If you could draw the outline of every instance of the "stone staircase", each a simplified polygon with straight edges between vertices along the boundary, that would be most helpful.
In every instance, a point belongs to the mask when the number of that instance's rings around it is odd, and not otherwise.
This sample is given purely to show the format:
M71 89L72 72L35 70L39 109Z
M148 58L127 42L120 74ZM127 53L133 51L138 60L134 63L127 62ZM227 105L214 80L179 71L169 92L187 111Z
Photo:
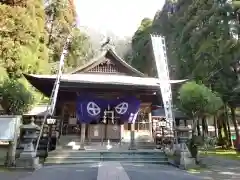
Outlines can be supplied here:
M46 160L44 164L45 165L67 164L98 163L104 161L116 161L124 163L141 163L162 164L168 164L168 163L167 159L163 151L157 150L114 150L106 151L108 150L95 151L97 150L92 151L66 150L56 150L54 151L49 153L49 155Z
M163 164L167 164L168 162L164 152L155 149L156 147L152 139L147 136L140 136L136 138L136 146L137 150L128 150L130 143L130 139L125 139L120 143L116 143L108 141L103 144L99 143L85 143L85 150L76 150L80 147L79 136L61 136L60 140L56 150L49 152L44 164L46 165L63 164L70 164L93 163L98 163L104 161L114 161L130 163L148 163Z
M62 136L59 141L59 145L61 148L68 149L78 149L80 146L80 137L75 135L71 136L67 135L69 136ZM154 149L156 148L156 144L154 143L153 138L147 135L139 135L135 137L135 142L137 149ZM127 150L130 144L130 135L127 135L123 140L122 138L121 145ZM102 143L93 143L95 147L96 145L98 150L103 148L99 146L98 145L101 144ZM115 143L109 142L115 146L121 144L119 143ZM86 142L87 147L90 144L91 147L92 143ZM107 143L105 140L104 144L107 145Z

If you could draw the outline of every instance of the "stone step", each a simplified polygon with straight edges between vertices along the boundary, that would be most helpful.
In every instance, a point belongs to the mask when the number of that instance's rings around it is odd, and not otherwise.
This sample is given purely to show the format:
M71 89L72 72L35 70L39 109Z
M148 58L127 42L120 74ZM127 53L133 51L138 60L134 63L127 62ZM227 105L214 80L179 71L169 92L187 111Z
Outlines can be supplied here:
M44 166L51 166L61 164L61 165L66 164L94 164L94 163L98 164L102 161L95 161L91 160L85 161L87 160L83 161L79 162L80 161L72 161L68 160L66 161L50 162L46 162L45 161ZM119 163L124 163L128 164L126 163L142 164L159 164L163 165L163 164L167 165L169 164L168 161L151 161L141 160L139 161L127 161L121 162Z
M151 156L165 156L164 152L163 152L159 150L153 150L149 151L145 150L136 150L118 151L88 151L70 150L54 150L56 151L49 152L48 157L62 156L66 156L83 157L89 156L91 157L108 156L146 156L144 157Z
M78 160L100 160L98 161L106 160L110 160L123 161L131 159L132 160L145 160L143 159L147 160L151 159L152 160L164 160L167 158L163 156L161 157L143 157L143 156L127 158L125 157L116 157L112 156L100 157L77 157L71 156L65 157L61 156L57 156L55 157L49 157L46 159L50 161L53 160L63 160L67 159Z
M103 155L84 155L86 156L80 155L81 156L75 155L71 155L73 154L68 155L64 155L58 154L60 155L52 156L48 156L47 159L64 158L74 158L78 159L79 157L79 159L84 158L116 158L125 159L123 158L128 159L152 159L165 158L165 155L156 155L158 156L150 155L146 156L140 155L120 155L116 154L108 155L109 154Z
M92 164L96 163L97 166L98 164L103 161L99 161L91 160L77 161L66 160L62 161L46 161L44 164L44 166L48 166L57 165L62 164L60 165L67 164ZM129 160L127 161L123 161L121 162L120 160L120 163L124 163L128 164L126 163L143 164L156 164L167 165L169 164L167 160L159 161L147 160L143 160L133 161ZM108 161L110 160L105 160Z
M99 149L81 151L81 150L62 149L57 149L53 151L49 152L50 153L54 152L69 153L129 153L133 154L136 153L134 154L143 153L162 153L163 151L158 149L146 150L144 149L130 150L123 148L119 147L121 148L114 148L107 150L108 149L103 149L97 150Z
M61 159L47 159L44 163L44 165L51 164L63 164L71 162L72 163L79 164L91 162L96 162L96 163L109 161L116 162L116 161L119 162L135 162L133 163L144 162L146 163L151 162L157 162L165 164L168 163L167 159L163 158L159 159L131 159L109 158L105 158L101 159L97 158L93 159L95 158L77 159L71 158L63 159L59 158Z
M167 164L168 162L164 152L163 152L159 150L137 150L115 151L77 151L65 150L63 151L51 152L46 160L44 164L46 165L61 164L71 164L92 163L98 163L102 161L114 161L130 163L146 163L163 164Z
M92 163L98 163L104 161L115 161L127 163L145 163L164 164L168 164L167 158L165 156L159 157L139 157L135 158L131 157L127 158L123 157L115 157L111 156L113 157L57 157L47 158L44 164L44 165L63 164L73 164Z
M135 146L139 149L155 149L156 147L155 143L154 145L153 145L139 144Z

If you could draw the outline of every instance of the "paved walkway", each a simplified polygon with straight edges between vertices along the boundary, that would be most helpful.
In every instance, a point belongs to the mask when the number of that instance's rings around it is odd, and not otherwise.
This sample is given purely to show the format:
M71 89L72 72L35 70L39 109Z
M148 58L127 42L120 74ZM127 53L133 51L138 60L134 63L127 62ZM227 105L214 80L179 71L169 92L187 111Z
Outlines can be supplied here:
M22 178L26 177L32 174L32 172L28 172L22 171L24 172L18 171L10 171L0 170L0 180L18 180Z
M240 180L240 161L236 160L230 160L218 157L214 157L208 156L203 158L203 163L207 165L207 170L203 170L194 172L194 174L205 179L214 180Z
M7 180L47 180L45 179L54 180L77 180L81 179L86 180L147 180L145 179L158 180L200 180L203 179L195 175L190 174L185 171L180 170L171 166L158 165L154 164L139 164L135 165L130 163L108 162L101 163L97 163L88 165L84 164L80 165L73 165L51 166L47 166L40 169L31 174L26 175L28 176L16 178L12 176L6 176L8 175L2 176L0 174L0 179Z
M213 157L206 157L204 160L208 167L207 170L203 170L192 172L187 172L176 168L171 166L152 164L135 164L131 163L109 162L95 163L91 164L73 165L46 166L32 173L26 172L18 172L16 171L12 172L0 171L0 180L44 180L48 179L55 180L67 180L71 178L71 180L79 180L79 178L86 180L144 180L148 179L155 180L208 180L240 180L240 161L229 160Z

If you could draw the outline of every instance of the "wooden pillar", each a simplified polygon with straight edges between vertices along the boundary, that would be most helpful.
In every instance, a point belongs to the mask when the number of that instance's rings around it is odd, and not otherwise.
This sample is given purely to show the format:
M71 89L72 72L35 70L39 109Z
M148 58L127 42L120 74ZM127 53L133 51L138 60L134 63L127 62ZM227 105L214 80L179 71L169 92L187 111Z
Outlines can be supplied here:
M87 139L88 143L91 143L92 140L91 133L89 133L91 130L91 126L92 125L88 124L86 129L87 133L86 132L87 136Z
M63 127L64 128L63 124L64 126L63 122L64 124L64 119L65 107L65 103L63 103L61 107L62 107L61 110L61 117L59 125L60 126L59 129L59 134L56 138L56 149L61 149L61 145L64 145L62 144L61 143L61 137L63 134L63 129L64 131Z
M153 137L152 130L152 116L151 112L148 113L149 123L149 132L151 139Z
M64 123L63 125L64 119L65 107L65 103L63 103L62 107L61 111L62 109L61 115L60 126L60 130L58 140L59 143L59 140L61 137L63 133L63 127Z
M130 138L130 143L129 150L136 150L137 149L135 139L135 123L131 123L131 127Z
M79 150L85 150L85 139L86 125L87 124L83 123L81 125L81 133L80 142L80 146Z
M122 141L124 138L124 134L125 132L124 128L124 124L121 124L120 127L120 146L122 142Z

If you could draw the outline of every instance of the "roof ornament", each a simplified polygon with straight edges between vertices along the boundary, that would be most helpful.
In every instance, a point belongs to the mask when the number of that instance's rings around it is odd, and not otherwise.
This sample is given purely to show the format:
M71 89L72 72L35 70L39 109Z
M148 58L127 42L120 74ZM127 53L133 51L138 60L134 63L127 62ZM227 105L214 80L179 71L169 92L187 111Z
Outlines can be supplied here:
M107 39L104 41L105 42L101 44L101 46L100 50L102 51L107 49L111 49L109 48L114 49L113 46L114 48L114 44L112 42L110 37L109 36L105 38Z

